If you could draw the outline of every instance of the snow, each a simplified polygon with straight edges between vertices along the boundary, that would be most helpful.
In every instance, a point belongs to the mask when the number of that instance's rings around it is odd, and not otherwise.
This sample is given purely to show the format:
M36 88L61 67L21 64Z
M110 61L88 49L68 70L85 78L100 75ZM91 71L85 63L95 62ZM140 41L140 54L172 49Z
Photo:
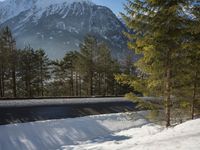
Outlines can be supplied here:
M94 4L91 0L5 0L7 1L0 2L0 15L1 21L0 19L0 24L10 19L11 18L16 16L25 11L30 10L31 10L29 15L22 21L26 22L27 21L29 17L33 17L35 22L42 16L45 11L49 14L45 14L48 15L50 15L58 12L64 9L65 8L70 7L71 4L75 3L84 4L82 3L87 3L91 5L95 5ZM65 17L67 14L66 12Z
M49 37L50 40L53 40L53 37Z
M78 35L79 32L76 27L70 26L68 26L67 31L77 33Z
M67 150L118 150L122 149L127 150L188 150L200 150L200 119L189 121L177 126L167 129L161 126L150 123L145 119L146 112L138 112L131 115L131 114L124 113L104 115L93 116L71 119L53 120L19 124L8 125L0 126L0 150L8 150L12 149L19 150L35 150L44 149Z
M69 5L76 2L77 3L82 3L86 2L92 4L94 4L90 1L92 0L66 0L68 1L64 0L37 0L36 5L38 7L45 8L50 6L51 5L60 4L67 3Z
M2 23L7 20L13 17L18 15L19 14L23 11L27 10L31 8L31 5L33 5L33 1L27 0L29 1L25 0L7 0L0 3L0 19L1 17L0 23Z
M66 26L64 22L58 22L56 25L56 27L57 29L66 30ZM61 32L62 32L62 31L61 30Z
M0 150L35 150L42 149L40 150L51 149L58 149L65 145L76 145L85 141L92 140L98 137L106 137L107 135L137 126L141 126L148 123L145 119L140 119L136 121L132 121L127 114L112 114L108 115L90 116L80 118L70 119L56 120L36 122L19 124L7 125L0 126Z
M92 141L82 142L84 143L79 143L79 145L75 145L61 146L61 148L59 149L66 150L71 150L69 149L78 150L110 150L108 149L117 150L123 149L126 150L199 150L200 148L200 119L192 121L190 121L178 126L174 127L175 128L164 129L163 127L153 124L144 125L144 126L138 128L134 128L126 130L113 134L112 133L111 139L101 138Z

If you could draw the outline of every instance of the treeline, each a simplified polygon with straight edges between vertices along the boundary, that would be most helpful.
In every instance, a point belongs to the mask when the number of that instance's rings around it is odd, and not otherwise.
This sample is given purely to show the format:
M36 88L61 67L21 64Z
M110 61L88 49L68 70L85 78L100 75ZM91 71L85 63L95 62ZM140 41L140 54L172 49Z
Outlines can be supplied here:
M187 112L191 114L191 118L200 111L200 2L193 0L189 1L175 0L167 0L163 1L157 0L135 0L137 1L128 0L127 4L125 8L127 14L122 14L123 17L132 33L126 33L126 34L130 41L128 45L130 49L134 50L138 54L142 56L140 60L134 65L137 69L137 76L130 76L123 74L117 77L118 81L124 84L127 84L139 91L145 96L156 97L160 97L162 106L155 103L158 99L153 102L140 99L134 97L134 94L129 94L128 97L138 102L140 107L156 110L164 108L165 112L166 127L171 125L171 120L176 115L184 116L184 113Z
M87 36L84 40L80 45L80 52L75 51L67 53L63 59L53 62L53 70L52 70L54 77L54 82L50 83L48 88L52 90L49 91L54 91L50 94L55 95L62 95L66 94L72 96L85 96L98 95L103 96L124 94L124 93L127 88L121 86L115 81L114 76L115 74L120 72L120 65L118 61L113 59L111 56L110 50L105 43L99 42L92 36Z
M43 49L34 50L31 46L27 46L23 49L16 49L16 43L9 28L6 27L1 30L0 37L0 97L31 97L54 96L91 96L96 95L103 96L118 95L122 95L130 89L126 86L122 86L117 83L114 78L114 75L121 72L121 69L125 71L130 69L122 69L118 61L112 58L110 50L106 44L102 42L97 41L95 37L91 36L87 36L84 40L80 45L80 51L71 51L66 54L63 59L57 60L50 60Z

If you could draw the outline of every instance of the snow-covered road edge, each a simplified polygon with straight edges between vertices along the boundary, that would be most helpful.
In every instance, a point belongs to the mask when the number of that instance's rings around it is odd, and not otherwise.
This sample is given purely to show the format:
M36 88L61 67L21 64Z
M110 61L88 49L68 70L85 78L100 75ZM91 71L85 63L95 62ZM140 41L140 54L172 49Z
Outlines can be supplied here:
M198 119L186 122L173 128L165 129L164 127L148 122L145 118L148 112L138 112L132 114L122 113L105 115L89 116L80 118L44 121L28 123L7 125L0 126L0 150L50 150L118 150L157 150L200 150L200 119Z
M115 114L104 115L81 117L83 118L66 119L43 121L29 123L15 124L0 126L0 150L9 150L13 149L18 150L36 150L57 149L61 147L59 146L66 145L75 145L84 141L91 140L99 137L103 137L123 130L144 125L148 123L142 116L146 114L143 112L139 112L134 115L135 120L132 120L130 114L123 113Z

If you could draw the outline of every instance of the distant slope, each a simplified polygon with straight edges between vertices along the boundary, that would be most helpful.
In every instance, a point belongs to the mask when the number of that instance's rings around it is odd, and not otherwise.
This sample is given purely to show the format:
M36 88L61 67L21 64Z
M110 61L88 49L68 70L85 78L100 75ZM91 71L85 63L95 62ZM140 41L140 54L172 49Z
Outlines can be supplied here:
M45 49L48 54L51 58L62 58L66 51L75 50L79 50L79 44L87 34L95 35L100 41L104 41L109 45L112 50L112 53L114 57L120 58L128 52L127 47L127 42L122 32L127 30L125 26L115 15L109 8L102 6L97 5L93 3L88 0L51 0L47 1L43 0L8 0L0 3L0 16L1 18L0 27L9 26L13 31L17 41L17 47L22 48L28 44L35 48L41 48Z

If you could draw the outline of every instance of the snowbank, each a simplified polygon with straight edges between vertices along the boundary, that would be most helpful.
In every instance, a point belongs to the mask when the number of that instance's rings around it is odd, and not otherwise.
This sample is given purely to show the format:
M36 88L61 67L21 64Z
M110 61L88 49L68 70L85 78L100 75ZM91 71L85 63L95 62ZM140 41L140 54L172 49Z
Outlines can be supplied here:
M37 122L0 126L0 150L46 150L53 149L51 150L57 149L64 145L76 145L85 141L94 139L100 137L104 137L114 132L120 131L125 129L129 129L129 128L141 126L148 123L146 120L139 116L136 121L131 120L129 115L125 114L111 114L109 115L89 116L80 118L70 119L56 120Z
M173 128L165 129L164 127L153 124L146 121L143 116L144 116L146 112L140 112L133 115L127 114L116 114L92 116L72 119L56 120L29 123L0 126L0 150L118 150L122 149L127 150L200 150L200 119L186 122Z
M158 126L151 124L145 125L139 128L134 128L127 130L122 131L111 136L110 135L110 139L102 138L97 139L92 141L89 141L75 145L63 146L59 149L66 150L71 150L69 149L78 150L118 150L122 149L127 150L199 150L200 148L200 119L197 120L189 121L183 124L177 126L173 128L165 129L159 126Z

